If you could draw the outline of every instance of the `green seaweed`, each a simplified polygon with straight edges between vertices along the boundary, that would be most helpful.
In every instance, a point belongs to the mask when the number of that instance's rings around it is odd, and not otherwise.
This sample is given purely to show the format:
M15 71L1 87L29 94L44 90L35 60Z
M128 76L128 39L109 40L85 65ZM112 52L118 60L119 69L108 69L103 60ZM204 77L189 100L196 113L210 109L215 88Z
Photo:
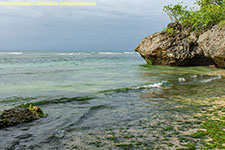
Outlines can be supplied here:
M148 65L152 65L152 61L150 60L146 60L146 61Z
M40 118L41 116L41 118L45 116L44 113L41 108L40 108L36 106L33 106L32 104L30 105L29 106L29 110L34 113L36 113Z
M200 126L208 131L206 131L207 136L211 138L212 140L210 144L208 144L209 149L210 148L214 148L225 149L225 146L223 145L225 142L225 123L224 121L214 120L208 120L206 121Z
M164 127L164 131L169 131L174 129L173 126L169 126L165 128Z
M34 102L21 104L16 107L19 108L26 108L30 106L30 105L37 106L51 104L66 103L72 102L75 101L81 102L85 102L89 100L94 98L95 97L83 96L85 97L81 97L67 98L62 98L51 100L46 100Z
M204 131L200 130L198 130L198 131L190 135L192 138L202 138L206 135L208 134Z
M109 137L107 139L111 141L116 141L118 139L114 136Z
M190 150L195 150L196 148L195 149L195 144L193 143L189 143L184 146L188 147L185 149Z
M115 145L118 147L122 147L124 149L128 149L134 146L132 145L134 144L128 143L120 143Z
M117 88L119 89L115 89L105 90L98 93L111 93L116 92L114 93L126 92L132 89L133 88Z
M138 141L134 144L137 146L143 145L142 144L142 142Z

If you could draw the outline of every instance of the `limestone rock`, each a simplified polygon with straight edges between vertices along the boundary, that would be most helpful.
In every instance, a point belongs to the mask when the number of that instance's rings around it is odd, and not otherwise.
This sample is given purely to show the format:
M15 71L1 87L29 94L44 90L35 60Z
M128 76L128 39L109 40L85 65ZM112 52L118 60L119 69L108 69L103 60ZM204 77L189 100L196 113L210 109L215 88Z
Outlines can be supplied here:
M160 65L181 66L203 66L214 65L214 62L209 59L205 57L203 51L200 49L198 49L198 45L197 43L198 37L194 32L190 32L190 31L183 28L181 24L180 24L176 22L174 23L170 23L167 27L167 29L171 29L169 30L156 33L155 33L145 38L135 49L135 51L140 53L141 56L145 59L147 63L155 65Z
M198 49L201 51L203 51L205 56L213 60L214 61L216 66L218 67L225 68L225 27L221 27L217 25L210 30L206 32L201 35L200 36L198 40Z

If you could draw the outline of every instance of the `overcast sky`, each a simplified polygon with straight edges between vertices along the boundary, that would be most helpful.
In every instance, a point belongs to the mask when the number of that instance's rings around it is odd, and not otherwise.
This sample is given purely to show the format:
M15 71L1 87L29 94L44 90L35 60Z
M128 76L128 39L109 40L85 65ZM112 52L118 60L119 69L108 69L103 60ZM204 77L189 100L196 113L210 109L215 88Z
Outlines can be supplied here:
M71 6L73 7L65 6L0 6L0 50L62 50L95 51L116 51L120 50L129 51L133 51L136 46L140 43L143 38L155 32L161 31L169 22L169 18L163 11L163 6L171 3L175 4L181 2L180 0L96 0L96 6ZM195 0L189 0L187 3L185 0L184 5L193 6ZM89 0L79 0L83 2L92 2ZM5 0L0 0L1 2Z

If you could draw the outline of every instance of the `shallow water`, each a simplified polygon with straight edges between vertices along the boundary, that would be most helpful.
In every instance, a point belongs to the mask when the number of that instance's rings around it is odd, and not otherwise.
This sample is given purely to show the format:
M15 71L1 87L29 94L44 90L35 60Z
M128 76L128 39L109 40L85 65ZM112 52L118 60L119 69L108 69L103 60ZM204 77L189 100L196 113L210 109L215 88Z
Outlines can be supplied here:
M121 149L122 145L116 145L127 141L124 139L130 139L134 141L139 141L145 144L144 146L150 149L161 143L160 138L164 137L161 129L167 126L176 124L176 120L184 120L191 116L189 110L177 111L176 106L182 105L187 107L193 109L190 101L201 101L205 99L211 99L224 96L225 90L225 80L218 75L212 76L207 76L208 73L219 69L204 67L178 67L148 66L138 54L131 52L68 52L52 51L46 52L40 51L30 52L26 51L24 52L0 52L0 111L28 103L33 103L41 107L48 116L30 123L23 124L3 129L0 130L0 149L111 149ZM112 135L116 135L118 141L110 140ZM128 138L124 138L131 135L135 135L136 139Z

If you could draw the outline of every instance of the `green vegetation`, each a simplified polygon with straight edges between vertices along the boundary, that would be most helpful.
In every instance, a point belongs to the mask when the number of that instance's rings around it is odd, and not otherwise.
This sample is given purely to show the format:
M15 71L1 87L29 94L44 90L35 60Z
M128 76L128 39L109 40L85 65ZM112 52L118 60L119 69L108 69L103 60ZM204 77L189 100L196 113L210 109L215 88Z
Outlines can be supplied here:
M201 141L205 143L204 145L204 149L225 149L225 123L224 116L225 112L224 107L224 101L219 102L221 103L216 104L216 101L213 106L214 107L212 107L206 111L201 111L200 109L200 116L198 116L198 119L203 121L202 122L198 131L190 135L190 137L195 138L201 139ZM201 109L204 110L206 109Z
M133 146L133 144L127 143L120 143L115 145L118 147L120 147L124 149L125 150L127 149L128 150L132 148Z
M174 146L174 144L169 142L170 143L162 143L168 145L169 147Z
M89 100L94 98L95 97L82 96L84 97L80 97L66 98L62 98L50 100L46 100L34 102L26 103L18 105L17 108L26 108L30 106L31 105L37 106L38 104L38 106L42 105L53 104L63 103L67 103L75 101L85 103L89 101Z
M193 8L188 8L187 6L183 6L183 3L178 4L174 5L168 5L164 7L164 11L168 14L172 22L173 21L180 22L184 27L188 27L189 28L193 31L195 31L200 34L209 29L213 26L221 22L222 27L225 23L225 0L197 0L195 4L197 4L199 9Z
M191 135L189 135L193 138L202 138L206 135L208 134L204 131L200 130L198 130L198 131L194 133Z
M29 110L34 113L36 113L40 118L41 116L41 118L45 116L43 111L41 110L42 109L36 106L33 106L31 103L29 106Z
M205 131L199 130L195 133L191 135L191 137L196 138L205 139L205 141L209 141L205 144L205 148L210 149L225 149L225 144L224 146L225 140L225 123L224 121L216 120L206 120L201 126L201 128L205 129Z
M165 32L170 36L174 36L175 35L174 30L173 28L165 28L164 31Z
M150 60L146 60L147 62L147 64L152 65L152 62Z
M111 141L116 141L118 139L114 136L109 137L107 139Z
M164 128L164 131L168 131L173 130L173 127L171 126L167 126L169 127Z
M134 144L137 146L143 145L142 144L142 142L138 141Z
M185 149L190 150L195 150L196 148L195 149L195 144L191 143L189 143L184 146L188 147Z
M225 20L222 20L219 24L220 27L225 27Z
M207 121L203 123L201 127L205 129L206 129L206 133L205 133L210 139L211 137L211 141L207 144L208 148L212 149L217 148L221 149L225 149L225 144L224 146L225 140L225 123L224 121L216 120L207 120Z

